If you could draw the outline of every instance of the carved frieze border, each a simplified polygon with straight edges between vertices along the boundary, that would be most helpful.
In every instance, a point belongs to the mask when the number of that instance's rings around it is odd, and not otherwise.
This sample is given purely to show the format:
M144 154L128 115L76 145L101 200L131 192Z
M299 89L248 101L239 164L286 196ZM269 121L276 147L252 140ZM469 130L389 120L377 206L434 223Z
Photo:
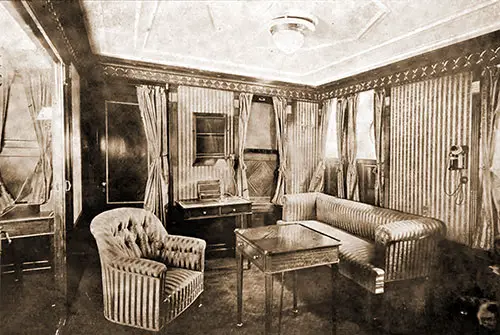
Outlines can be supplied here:
M320 100L343 96L354 93L388 86L395 86L416 81L424 80L443 75L460 71L473 70L479 67L483 67L500 62L500 46L493 48L488 48L481 51L472 53L454 58L447 59L431 64L404 71L398 72L378 78L346 86L333 89L328 89L320 94Z
M241 81L220 79L198 76L192 76L167 72L167 71L147 69L124 65L101 63L99 65L100 69L100 73L107 77L115 77L126 78L136 80L143 80L181 85L202 87L215 89L235 91L274 96L281 96L294 99L309 100L317 101L320 97L313 89L309 90L305 90L269 85L263 85L256 83L248 83Z

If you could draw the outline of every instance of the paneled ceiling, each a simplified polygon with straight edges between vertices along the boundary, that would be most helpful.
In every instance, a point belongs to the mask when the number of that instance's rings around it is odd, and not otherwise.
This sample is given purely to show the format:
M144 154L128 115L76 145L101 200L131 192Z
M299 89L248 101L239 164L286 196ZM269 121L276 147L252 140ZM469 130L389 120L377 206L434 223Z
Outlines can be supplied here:
M255 77L265 80L276 80L316 86L353 75L397 61L500 29L500 0L343 0L321 1L138 1L81 0L91 46L95 54L133 60ZM275 48L269 30L269 23L271 19L295 8L318 17L317 30L306 35L304 47L294 54L288 56Z

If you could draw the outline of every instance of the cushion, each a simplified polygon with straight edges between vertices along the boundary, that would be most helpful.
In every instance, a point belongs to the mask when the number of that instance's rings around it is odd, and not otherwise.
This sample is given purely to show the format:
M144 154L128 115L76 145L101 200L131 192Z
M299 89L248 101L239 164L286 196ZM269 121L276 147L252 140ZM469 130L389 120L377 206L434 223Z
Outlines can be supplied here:
M358 237L339 229L315 220L300 221L301 224L321 233L340 240L342 244L339 249L340 254L339 271L341 274L352 280L374 294L379 294L384 292L384 270L374 265L374 261L376 258L376 252L375 243Z
M330 225L344 230L352 234L374 241L375 239L375 231L377 227L384 224L401 220L406 220L416 218L416 216L409 214L358 202L338 198L324 194L318 194L316 209L317 214L316 219Z
M168 267L165 280L165 291L166 301L171 308L167 311L166 322L170 321L177 315L190 306L203 291L203 272L173 267Z

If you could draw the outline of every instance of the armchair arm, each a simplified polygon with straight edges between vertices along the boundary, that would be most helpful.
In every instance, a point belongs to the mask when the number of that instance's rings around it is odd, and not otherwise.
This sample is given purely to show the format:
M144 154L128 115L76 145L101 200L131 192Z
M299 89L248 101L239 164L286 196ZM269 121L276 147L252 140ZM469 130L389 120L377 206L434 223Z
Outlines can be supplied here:
M162 258L168 265L199 271L204 271L204 266L206 242L204 240L196 238L177 235L168 235L163 239L164 247L161 253Z
M301 193L297 194L288 194L284 196L283 213L283 221L288 221L307 220L316 219L316 203L317 193Z
M140 258L120 257L116 257L107 261L107 265L114 269L128 272L152 277L159 278L163 276L167 269L166 265L162 263L155 261L147 259Z
M375 240L377 244L386 246L391 243L395 242L404 241L418 240L433 236L438 237L444 236L445 226L441 221L434 219L427 219L423 218L421 219L398 221L378 226L375 231Z

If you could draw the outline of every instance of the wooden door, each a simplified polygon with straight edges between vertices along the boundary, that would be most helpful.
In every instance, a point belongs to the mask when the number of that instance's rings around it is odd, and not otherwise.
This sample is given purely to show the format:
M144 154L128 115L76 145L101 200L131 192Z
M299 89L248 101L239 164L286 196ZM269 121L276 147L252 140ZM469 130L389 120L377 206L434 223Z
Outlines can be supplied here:
M148 173L148 165L147 142L138 104L135 85L110 82L99 88L99 94L94 97L94 102L96 117L96 127L99 133L98 137L100 162L99 177L99 188L102 196L97 199L96 212L100 212L107 209L126 206L139 207L143 205L144 194Z

